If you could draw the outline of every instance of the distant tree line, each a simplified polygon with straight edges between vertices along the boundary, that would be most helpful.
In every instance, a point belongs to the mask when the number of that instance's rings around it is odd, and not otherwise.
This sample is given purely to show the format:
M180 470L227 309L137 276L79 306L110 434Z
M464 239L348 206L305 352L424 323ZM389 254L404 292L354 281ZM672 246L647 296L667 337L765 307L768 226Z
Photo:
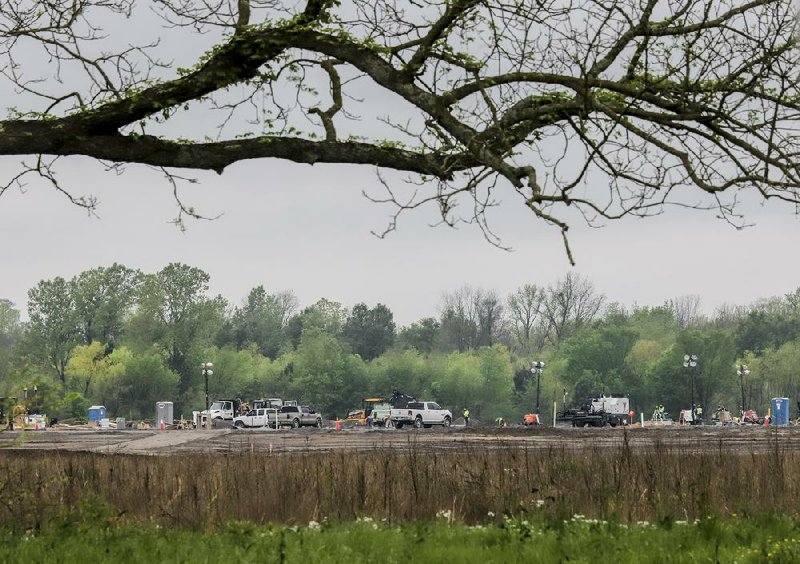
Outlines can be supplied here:
M350 307L324 298L303 308L290 290L272 291L259 284L237 305L209 293L209 274L195 267L173 262L156 273L145 273L117 264L87 270L69 280L59 277L41 281L28 291L28 320L23 322L15 304L0 298L0 396L12 396L59 418L82 418L90 404L104 404L111 414L135 419L152 417L156 401L175 401L176 416L204 407L205 383L199 364L212 361L215 370L208 383L211 398L286 397L312 405L328 416L341 416L365 397L387 395L394 389L436 400L458 413L466 406L479 421L502 415L513 422L536 405L537 383L530 369L532 361L545 361L538 392L543 415L550 418L553 404L577 404L590 392L629 393L635 410L649 414L658 402L674 413L690 406L693 387L695 402L709 411L722 404L735 412L742 405L764 412L772 396L800 397L800 290L741 306L726 305L705 316L698 296L678 296L652 308L609 303L587 278L571 272L549 286L527 283L507 296L467 285L442 294L438 312L399 329L387 305L358 303ZM698 355L698 366L692 370L682 366L684 354Z

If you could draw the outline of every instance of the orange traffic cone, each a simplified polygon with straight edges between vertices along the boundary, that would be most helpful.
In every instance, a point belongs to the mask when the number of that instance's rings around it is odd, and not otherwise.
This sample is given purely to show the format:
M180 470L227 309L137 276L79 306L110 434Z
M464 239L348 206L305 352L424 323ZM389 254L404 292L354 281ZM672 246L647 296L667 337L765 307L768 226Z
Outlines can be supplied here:
M159 430L165 430L165 425L163 419L161 419L160 422L159 426Z
M337 418L335 425L335 429L336 431L340 431L341 429L341 421Z

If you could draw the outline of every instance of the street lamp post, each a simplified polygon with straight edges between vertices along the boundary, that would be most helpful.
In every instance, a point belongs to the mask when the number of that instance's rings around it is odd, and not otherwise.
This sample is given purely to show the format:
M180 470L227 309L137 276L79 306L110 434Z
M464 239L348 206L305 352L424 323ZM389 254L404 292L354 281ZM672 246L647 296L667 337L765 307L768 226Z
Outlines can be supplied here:
M745 392L745 380L746 376L750 374L749 366L742 364L736 366L737 369L736 372L740 379L741 395L741 414L743 418L746 409Z
M692 424L695 420L695 410L694 387L694 369L697 365L698 358L697 355L691 354L693 355L685 354L684 359L683 366L690 370L691 394L691 406Z
M207 362L201 365L202 370L205 380L205 402L206 416L207 422L210 407L209 400L209 390L208 377L213 375L213 363Z
M536 412L538 416L540 407L540 383L542 371L545 365L545 363L541 361L535 361L532 365L531 371L537 378L537 383L536 406Z

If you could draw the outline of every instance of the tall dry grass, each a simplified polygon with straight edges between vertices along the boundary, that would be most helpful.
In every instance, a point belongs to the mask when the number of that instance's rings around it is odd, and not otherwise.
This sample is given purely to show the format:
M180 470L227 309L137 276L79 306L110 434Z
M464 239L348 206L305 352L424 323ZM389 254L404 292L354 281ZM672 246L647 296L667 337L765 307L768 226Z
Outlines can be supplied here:
M343 452L279 454L256 453L207 455L142 456L30 451L5 451L0 453L0 526L29 529L46 526L56 518L99 505L110 508L118 516L183 528L210 529L230 520L305 524L312 520L349 520L365 516L393 521L433 518L444 513L451 519L470 523L491 520L491 514L538 514L550 519L576 515L624 521L671 519L690 520L706 515L781 513L790 516L800 516L800 453L787 451L777 439L769 452L732 453L722 448L689 454L657 443L646 449L632 449L626 444L611 450L598 448L578 453L562 448L530 450L498 444L441 453L414 447L401 451Z

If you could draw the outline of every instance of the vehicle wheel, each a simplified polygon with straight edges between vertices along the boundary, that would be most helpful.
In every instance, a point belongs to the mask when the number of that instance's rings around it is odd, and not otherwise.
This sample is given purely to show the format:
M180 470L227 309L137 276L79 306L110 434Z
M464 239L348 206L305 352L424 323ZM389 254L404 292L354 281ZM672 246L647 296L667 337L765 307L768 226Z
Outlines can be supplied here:
M244 428L245 424L241 421L237 421L234 423L234 427L240 429Z
M401 422L398 422L394 424L397 429L402 429L402 428L404 424Z
M322 428L323 424L323 422L321 418L318 418L315 426L318 428Z
M423 427L423 422L421 417L419 416L415 419L414 424L415 428L419 428L418 429Z
M293 419L291 425L293 429L296 429L300 427L300 423L299 419L295 419L297 418Z
M451 426L451 421L450 417L445 417L443 424L443 426L447 428Z

